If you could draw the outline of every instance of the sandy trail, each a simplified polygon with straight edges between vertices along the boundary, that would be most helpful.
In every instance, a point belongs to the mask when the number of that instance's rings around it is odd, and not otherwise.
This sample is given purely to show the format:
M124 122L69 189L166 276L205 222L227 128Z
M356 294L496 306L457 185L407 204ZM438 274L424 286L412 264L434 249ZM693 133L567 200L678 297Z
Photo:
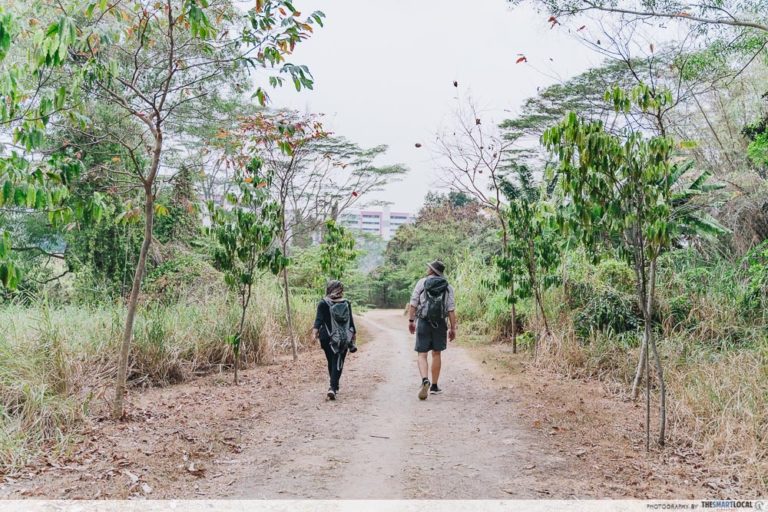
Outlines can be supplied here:
M307 391L294 409L286 412L285 421L271 430L285 433L286 448L264 445L265 453L238 485L237 498L338 498L345 499L482 498L536 497L542 481L525 476L534 467L555 476L563 461L538 450L534 439L517 424L511 399L502 397L489 385L490 377L462 348L452 344L443 356L443 370L440 382L445 392L422 402L416 398L419 380L412 343L400 311L371 311L362 321L371 340L347 360L338 401L325 402L322 387Z

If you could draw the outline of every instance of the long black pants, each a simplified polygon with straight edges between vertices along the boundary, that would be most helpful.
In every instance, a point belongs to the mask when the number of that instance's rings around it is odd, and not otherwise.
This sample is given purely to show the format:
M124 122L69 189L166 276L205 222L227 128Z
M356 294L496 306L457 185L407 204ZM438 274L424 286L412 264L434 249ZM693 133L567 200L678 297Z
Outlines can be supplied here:
M343 369L344 361L348 350L343 350L338 353L334 353L329 344L330 343L321 343L321 347L323 348L327 359L330 382L330 388L335 391L339 391L339 383Z

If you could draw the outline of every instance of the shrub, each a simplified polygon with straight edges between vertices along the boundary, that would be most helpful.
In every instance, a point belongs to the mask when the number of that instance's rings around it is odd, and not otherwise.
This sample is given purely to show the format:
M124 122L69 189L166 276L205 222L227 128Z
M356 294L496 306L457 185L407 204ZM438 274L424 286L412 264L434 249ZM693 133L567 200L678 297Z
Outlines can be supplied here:
M574 317L575 331L579 338L584 341L588 340L593 331L601 331L616 334L637 330L642 323L635 300L610 288L604 288L595 294Z

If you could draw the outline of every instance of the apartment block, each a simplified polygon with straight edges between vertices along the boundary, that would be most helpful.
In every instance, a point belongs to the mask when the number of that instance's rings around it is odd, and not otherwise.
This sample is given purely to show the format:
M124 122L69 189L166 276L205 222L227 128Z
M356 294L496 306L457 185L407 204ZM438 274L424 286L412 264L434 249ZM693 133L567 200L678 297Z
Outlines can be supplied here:
M385 240L390 240L400 226L414 221L414 217L412 214L403 212L392 212L387 207L382 210L349 210L343 213L339 218L340 223L345 227L365 233L381 236Z

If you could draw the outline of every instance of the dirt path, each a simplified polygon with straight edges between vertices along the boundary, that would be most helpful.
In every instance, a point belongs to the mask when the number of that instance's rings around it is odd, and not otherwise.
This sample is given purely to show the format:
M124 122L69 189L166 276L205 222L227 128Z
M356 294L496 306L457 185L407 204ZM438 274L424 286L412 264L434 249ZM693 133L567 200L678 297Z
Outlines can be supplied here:
M482 498L535 497L539 482L525 476L525 468L535 466L554 476L562 464L562 459L541 454L532 438L517 423L511 399L500 397L488 384L491 380L463 349L453 346L445 354L441 385L446 391L421 403L416 396L419 381L411 338L405 330L401 312L375 311L366 315L365 326L372 340L347 362L338 401L325 403L320 389L308 390L301 401L301 406L291 411L276 429L297 442L288 453L270 450L260 464L254 465L238 487L243 490L239 497L256 498L282 497L291 498L389 499L404 498ZM272 475L266 482L263 475Z
M318 349L304 355L297 364L288 361L243 372L243 385L231 387L229 374L212 375L186 384L141 392L133 391L130 397L131 422L94 421L72 452L53 457L0 482L0 497L97 498L246 498L381 499L438 498L443 499L514 498L684 498L721 496L730 492L726 476L711 470L699 457L674 444L661 453L644 454L637 405L620 401L594 382L575 381L535 370L522 371L521 356L505 356L498 345L470 351L454 344L443 354L443 372L439 382L446 392L422 402L416 396L419 381L412 344L400 311L371 311L362 320L366 342L357 353L348 357L337 402L325 401L327 382L324 357Z

